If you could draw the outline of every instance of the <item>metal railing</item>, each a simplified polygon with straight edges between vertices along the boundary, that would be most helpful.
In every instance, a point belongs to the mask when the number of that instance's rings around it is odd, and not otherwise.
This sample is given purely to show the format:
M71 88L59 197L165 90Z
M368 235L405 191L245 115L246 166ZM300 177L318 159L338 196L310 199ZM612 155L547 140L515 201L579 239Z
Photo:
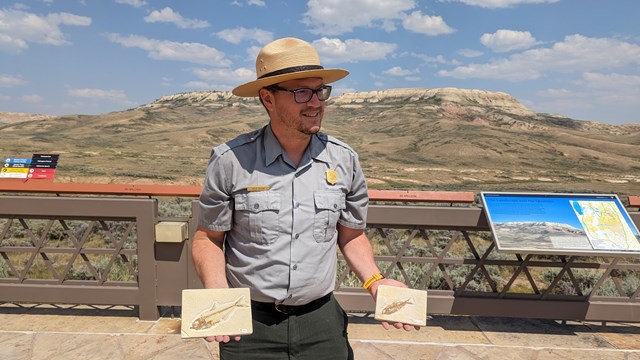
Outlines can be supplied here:
M202 287L191 262L191 242L163 243L156 241L155 224L167 220L187 223L191 235L195 231L196 206L188 216L167 218L159 215L157 198L164 196L194 198L201 192L199 187L187 186L56 184L32 181L27 183L0 182L0 193L20 193L0 197L0 301L11 302L129 305L138 306L140 319L158 319L158 306L181 306L181 289ZM451 314L583 320L640 322L640 262L637 258L561 256L542 256L498 253L491 238L491 233L482 209L474 205L474 194L467 192L372 191L367 232L374 245L376 260L386 276L402 281L411 287L428 290L428 312L434 314ZM343 306L350 311L374 311L374 301L361 287L340 256L335 295ZM640 212L630 211L633 221L640 225Z

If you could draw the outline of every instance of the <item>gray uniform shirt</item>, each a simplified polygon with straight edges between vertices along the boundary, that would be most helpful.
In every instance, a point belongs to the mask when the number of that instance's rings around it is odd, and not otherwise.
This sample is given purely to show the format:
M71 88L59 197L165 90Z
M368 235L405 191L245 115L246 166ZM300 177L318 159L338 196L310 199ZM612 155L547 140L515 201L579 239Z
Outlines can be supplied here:
M243 135L213 149L207 170L205 182L199 201L199 226L206 229L225 232L226 277L231 287L250 287L253 300L301 306L330 292L335 288L337 254L337 223L356 229L365 229L368 198L366 182L356 153L347 145L320 132L312 136L310 144L297 168L282 149L269 125L259 130Z

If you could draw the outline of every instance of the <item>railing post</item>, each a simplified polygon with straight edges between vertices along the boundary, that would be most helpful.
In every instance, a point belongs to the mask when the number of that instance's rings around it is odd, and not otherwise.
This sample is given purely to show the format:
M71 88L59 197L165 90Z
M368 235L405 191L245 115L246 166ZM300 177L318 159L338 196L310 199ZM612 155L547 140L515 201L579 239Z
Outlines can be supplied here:
M139 305L139 316L140 320L158 320L159 314L156 292L156 269L154 249L155 241L155 226L158 213L157 200L149 200L140 204L141 210L138 212L145 215L136 218L137 228L138 250L138 275L139 297L138 301Z

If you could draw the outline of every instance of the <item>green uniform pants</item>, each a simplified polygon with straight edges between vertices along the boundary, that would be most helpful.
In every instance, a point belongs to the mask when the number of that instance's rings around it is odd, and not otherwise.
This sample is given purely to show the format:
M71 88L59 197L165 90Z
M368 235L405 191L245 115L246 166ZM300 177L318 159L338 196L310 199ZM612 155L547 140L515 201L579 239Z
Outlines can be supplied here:
M348 317L331 293L329 300L318 307L298 314L287 315L277 311L273 305L252 302L253 334L244 336L237 342L232 339L229 343L220 343L220 354L222 360L248 359L307 359L314 360L329 359L333 360L344 359L353 359L353 352L348 342L347 331Z

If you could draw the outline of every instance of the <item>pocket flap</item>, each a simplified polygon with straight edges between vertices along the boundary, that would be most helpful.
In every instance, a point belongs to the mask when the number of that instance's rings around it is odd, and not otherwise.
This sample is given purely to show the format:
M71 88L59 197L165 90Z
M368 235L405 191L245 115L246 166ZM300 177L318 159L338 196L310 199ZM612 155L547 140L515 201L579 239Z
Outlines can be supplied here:
M255 213L263 211L280 211L280 196L278 192L266 191L264 192L255 192L244 194L239 194L234 197L236 210L243 210L253 212Z
M337 211L341 210L345 208L345 196L342 192L328 191L315 191L314 196L315 204L317 209L329 210L333 211Z

